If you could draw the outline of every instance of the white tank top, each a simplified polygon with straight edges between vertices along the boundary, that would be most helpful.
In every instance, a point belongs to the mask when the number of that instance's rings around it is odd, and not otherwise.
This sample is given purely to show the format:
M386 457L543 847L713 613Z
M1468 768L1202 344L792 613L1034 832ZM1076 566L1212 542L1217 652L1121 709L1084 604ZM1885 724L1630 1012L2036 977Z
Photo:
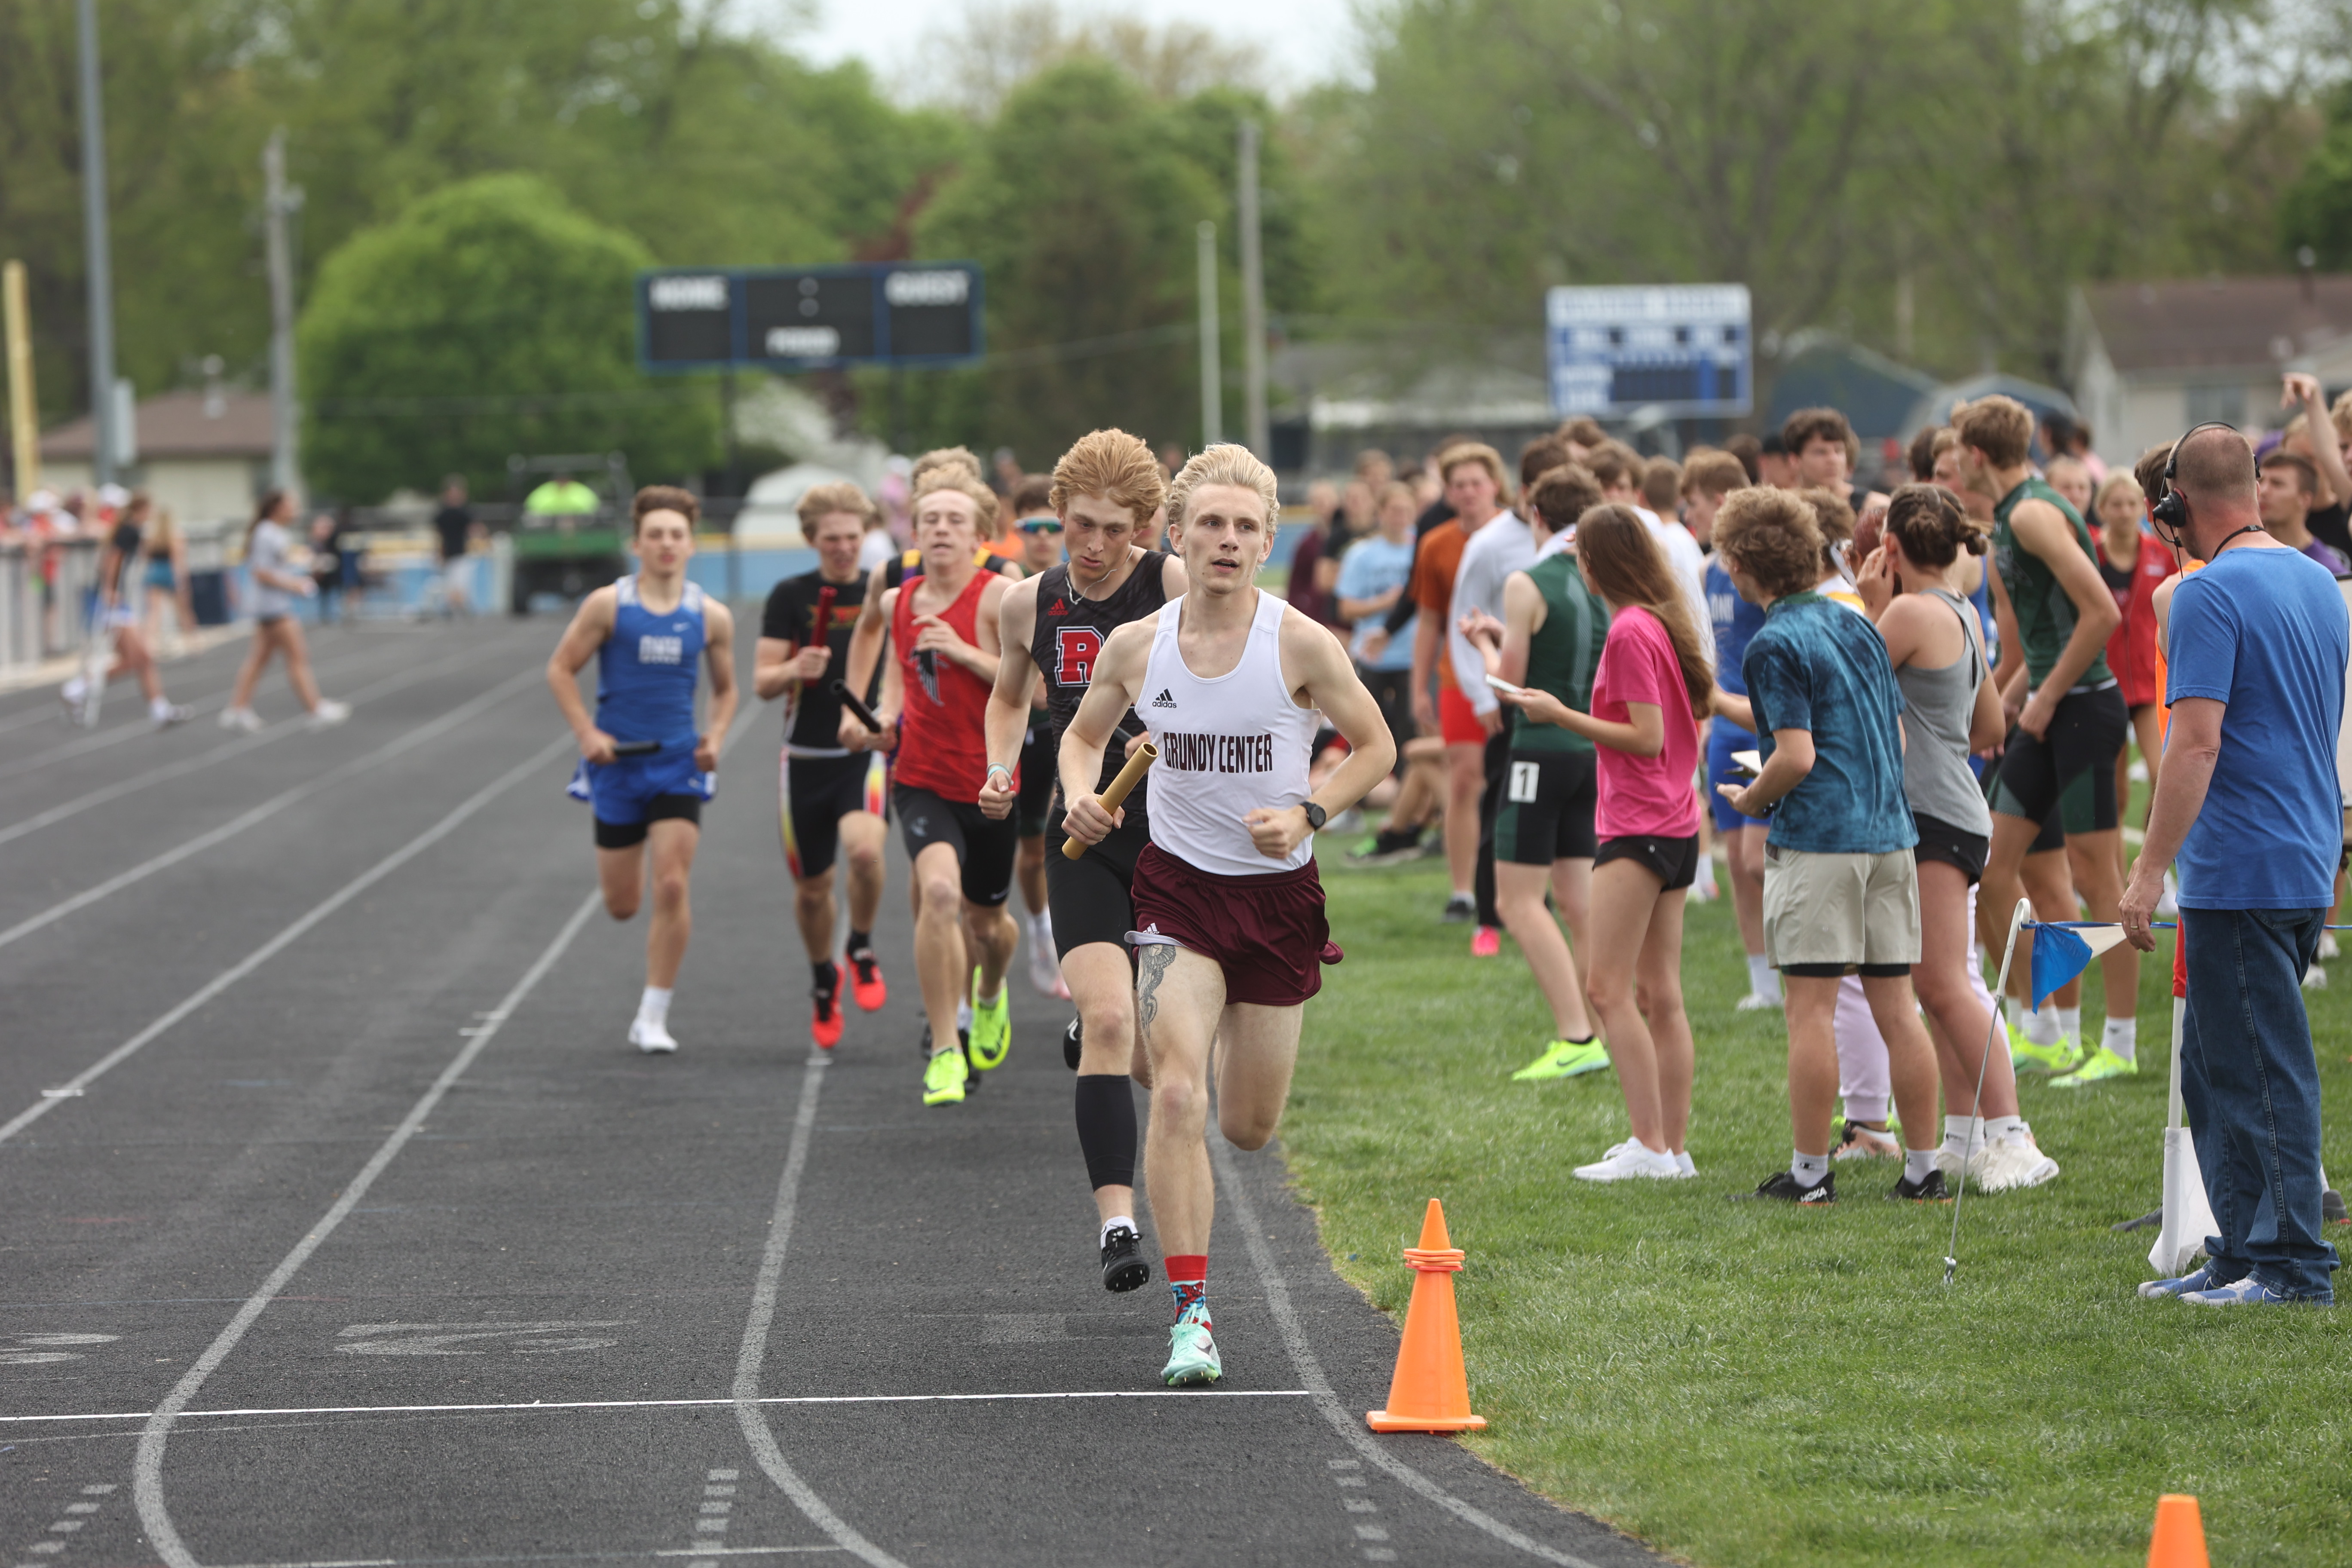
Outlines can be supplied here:
M1172 599L1161 609L1138 709L1161 754L1151 770L1150 837L1159 848L1200 870L1222 876L1256 876L1297 868L1312 858L1311 836L1280 861L1257 852L1244 815L1261 806L1286 808L1302 805L1309 793L1309 752L1318 722L1315 710L1297 706L1282 671L1278 630L1288 607L1284 600L1261 591L1242 658L1229 673L1211 679L1192 674L1181 655L1178 639L1185 597Z

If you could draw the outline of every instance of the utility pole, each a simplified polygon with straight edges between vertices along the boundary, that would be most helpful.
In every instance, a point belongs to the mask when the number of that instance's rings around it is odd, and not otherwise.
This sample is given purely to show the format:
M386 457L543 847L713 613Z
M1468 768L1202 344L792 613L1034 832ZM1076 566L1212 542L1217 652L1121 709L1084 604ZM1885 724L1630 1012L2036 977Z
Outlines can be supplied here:
M1265 326L1259 208L1258 158L1258 127L1254 121L1242 121L1239 130L1239 168L1238 213L1244 315L1245 442L1263 461L1270 452L1266 395Z
M271 487L290 492L299 489L299 461L294 351L294 286L289 218L302 206L302 191L287 184L285 163L286 132L282 125L272 132L263 152L267 261L271 300L271 393L273 428Z
M10 419L16 490L20 500L40 486L37 437L37 416L25 265L20 260L8 260L0 273L0 316L4 316Z
M1223 441L1222 416L1222 383L1216 225L1204 219L1197 225L1199 362L1203 447Z
M88 290L89 401L93 424L93 480L99 484L113 483L119 446L116 412L115 363L106 161L104 144L96 0L78 0L78 12L85 218L86 272Z

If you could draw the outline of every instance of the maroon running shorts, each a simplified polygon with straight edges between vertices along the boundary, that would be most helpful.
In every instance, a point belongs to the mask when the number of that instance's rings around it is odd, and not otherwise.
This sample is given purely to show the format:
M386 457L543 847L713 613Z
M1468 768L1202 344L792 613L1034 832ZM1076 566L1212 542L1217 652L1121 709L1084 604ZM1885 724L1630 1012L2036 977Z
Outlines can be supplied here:
M1137 862L1131 894L1137 929L1129 939L1139 947L1164 940L1216 962L1224 973L1227 1002L1272 1006L1296 1006L1319 992L1321 965L1340 961L1339 950L1329 942L1324 897L1314 859L1295 869L1249 876L1225 876L1204 872L1151 845L1145 847Z

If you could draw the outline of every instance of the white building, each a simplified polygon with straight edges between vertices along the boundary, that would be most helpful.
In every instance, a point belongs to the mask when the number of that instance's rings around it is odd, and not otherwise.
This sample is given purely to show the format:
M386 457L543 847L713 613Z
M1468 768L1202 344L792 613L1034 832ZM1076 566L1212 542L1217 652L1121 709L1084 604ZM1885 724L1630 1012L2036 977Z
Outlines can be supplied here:
M177 391L141 400L135 409L136 463L121 482L149 491L158 508L169 510L176 521L201 533L219 524L248 522L269 470L274 428L268 395L215 389ZM42 437L39 447L44 485L61 491L90 486L94 439L91 421L87 417L56 427Z
M2292 416L2279 406L2281 373L2294 369L2315 374L2331 395L2352 383L2352 276L2306 274L2298 276L2109 283L2078 287L2071 301L2066 361L2075 403L2092 431L2095 447L2108 461L2127 463L2150 446L2175 439L2194 424L2219 420L2250 431L2276 426Z

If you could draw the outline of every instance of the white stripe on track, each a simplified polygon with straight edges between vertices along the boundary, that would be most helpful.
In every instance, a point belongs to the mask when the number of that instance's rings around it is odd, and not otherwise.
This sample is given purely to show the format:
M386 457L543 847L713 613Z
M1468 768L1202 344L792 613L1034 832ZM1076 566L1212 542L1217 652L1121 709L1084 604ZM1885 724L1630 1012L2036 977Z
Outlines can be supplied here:
M0 828L0 844L5 844L84 812L152 785L194 773L224 760L248 752L307 727L307 716L282 721L260 732L222 744L195 757L163 765L107 786L78 795L73 799L22 821ZM354 707L462 664L479 662L478 650L384 677L349 693L342 700Z
M742 1402L732 1396L713 1397L391 1405L362 1405L182 1410L177 1419L235 1417L516 1413L734 1406ZM913 1404L1157 1399L1313 1397L1311 1390L1162 1389L1134 1390L843 1395L761 1396L751 1402L761 1405L867 1405ZM0 1416L0 1423L18 1424L151 1420L155 1411Z
M142 1432L133 1461L133 1500L150 1546L170 1568L199 1568L197 1560L180 1536L168 1513L163 1493L162 1467L171 1430L181 1413L272 1301L348 1216L425 1121L451 1088L490 1043L511 1015L551 970L602 902L601 893L592 891L576 908L552 941L497 1006L480 1020L480 1030L468 1040L318 1223L287 1256L164 1398ZM519 768L491 788L501 789L523 773ZM544 750L523 767L541 766Z
M1369 1429L1360 1415L1344 1409L1318 1363L1295 1308L1229 1144L1212 1127L1207 1137L1221 1194L1233 1203L1252 1263L1293 1365L1317 1407L1344 1442L1376 1467L1420 1496L1492 1537L1559 1568L1597 1568L1589 1561L1534 1539L1456 1496L1395 1457Z
M0 1143L5 1143L58 1104L78 1097L89 1085L253 972L371 887L448 835L499 795L547 766L559 751L573 743L568 733L537 752L468 798L430 827L305 913L236 964L225 971L56 1090L0 1126Z
M539 667L526 669L436 719L374 750L279 794L220 826L126 870L0 931L0 947L5 947L75 912L259 825L285 808L362 773L470 720L541 675Z
M833 1545L803 1545L751 1547L697 1546L682 1548L653 1548L632 1552L625 1551L497 1555L473 1555L446 1558L329 1560L320 1562L237 1564L232 1568L453 1568L465 1564L592 1562L678 1558L702 1559L834 1552L842 1550Z
M739 1356L734 1389L737 1420L760 1468L810 1521L838 1545L875 1568L905 1568L904 1564L868 1541L833 1510L788 1462L770 1426L757 1388L781 1289L783 1262L796 1215L798 1189L805 1165L827 1061L813 1053L805 1065L795 1118Z

